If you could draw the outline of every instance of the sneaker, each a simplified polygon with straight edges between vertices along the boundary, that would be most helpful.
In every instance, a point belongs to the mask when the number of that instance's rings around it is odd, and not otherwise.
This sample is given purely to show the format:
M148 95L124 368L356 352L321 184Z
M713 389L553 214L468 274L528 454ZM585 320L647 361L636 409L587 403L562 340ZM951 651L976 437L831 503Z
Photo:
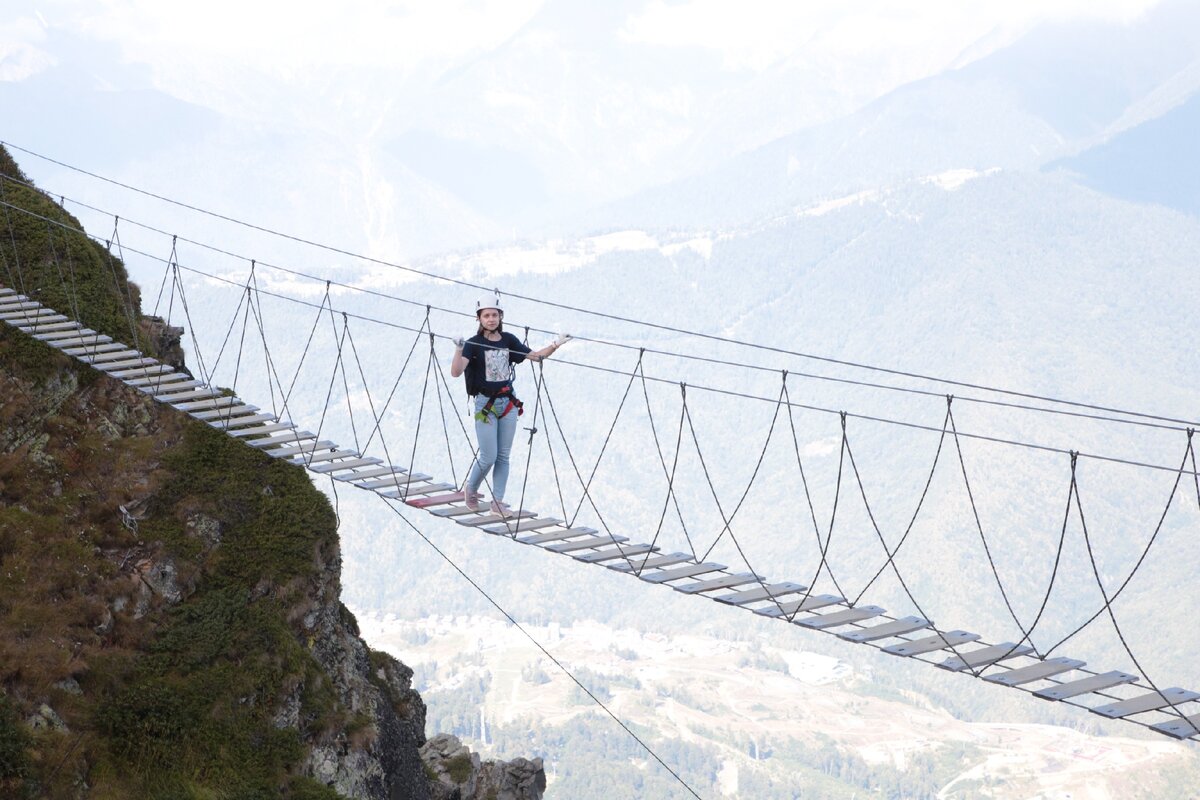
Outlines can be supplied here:
M492 513L506 518L511 517L513 513L510 506L502 501L494 499L489 506Z
M464 503L467 508L474 512L479 510L479 502L482 497L480 493L472 491L468 489L464 489Z

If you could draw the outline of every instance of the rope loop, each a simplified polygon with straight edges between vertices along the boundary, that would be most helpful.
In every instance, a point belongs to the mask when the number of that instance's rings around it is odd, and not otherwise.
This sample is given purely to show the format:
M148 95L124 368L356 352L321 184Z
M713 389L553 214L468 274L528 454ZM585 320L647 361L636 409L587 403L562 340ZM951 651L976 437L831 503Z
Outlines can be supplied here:
M947 405L947 410L951 407L955 397L953 394L946 394L945 397Z
M840 423L844 436L846 429L848 412L844 411L839 411Z

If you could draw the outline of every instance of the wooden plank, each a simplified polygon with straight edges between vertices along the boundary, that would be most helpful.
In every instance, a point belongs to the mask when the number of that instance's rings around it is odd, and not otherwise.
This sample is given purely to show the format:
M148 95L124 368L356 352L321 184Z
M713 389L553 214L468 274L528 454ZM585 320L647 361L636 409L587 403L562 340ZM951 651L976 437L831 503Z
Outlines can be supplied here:
M1152 730L1179 739L1187 739L1200 734L1200 714L1195 714L1178 719L1173 719L1150 726Z
M1040 698L1053 701L1068 699L1080 695L1104 690L1119 685L1136 682L1138 677L1117 670L1049 687L1033 692L1034 695Z
M606 565L611 570L630 573L674 565L695 560L693 555L678 552L664 555L650 556L644 559L635 559L631 562L624 562Z
M175 371L169 366L160 364L155 366L145 366L125 371L109 372L111 376L121 379L152 376L158 374L169 373Z
M424 480L429 480L431 476L421 473L411 474L395 474L391 477L372 480L353 484L357 487L372 490L394 486L402 486L412 482Z
M1002 673L997 673L983 677L985 681L1007 686L1016 686L1043 679L1085 666L1086 662L1069 658L1057 657Z
M252 415L259 410L256 406L241 404L219 409L191 411L187 412L192 417L206 421L219 420L232 420L237 417L244 417L248 415Z
M617 559L631 559L636 556L657 552L659 548L649 544L636 544L631 546L623 545L618 545L608 549L593 553L577 554L573 556L576 560L586 563L599 563L605 561Z
M620 544L628 541L628 537L605 534L578 540L574 540L547 546L543 549L558 553L568 553L588 549L593 549L610 544Z
M46 333L60 331L73 331L82 330L83 326L75 321L52 321L39 319L30 321L27 323L10 323L15 327L28 333Z
M445 518L452 518L466 514L479 513L484 509L486 504L480 503L479 508L474 510L470 509L465 506L453 506L446 508L434 509L429 512L433 515Z
M174 373L170 375L179 376L179 380L166 381L156 384L152 381L139 388L146 388L158 399L164 402L169 402L186 392L203 389L213 393L212 397L220 394L220 390L208 386L199 380L186 380L187 376L182 373Z
M518 541L524 544L537 545L543 545L552 542L561 541L584 536L590 536L598 533L595 529L584 527L577 528L569 528L565 530L538 534L534 534L529 536L518 537Z
M1158 691L1154 691L1132 698L1092 708L1092 712L1111 719L1119 719L1132 715L1161 709L1171 706L1177 706L1199 698L1200 694L1177 687L1172 687Z
M62 351L68 355L79 356L117 351L125 351L129 348L123 343L117 342L92 346L67 348Z
M205 386L193 387L182 386L178 391L166 392L161 392L155 395L156 399L172 405L194 399L208 399L222 396L220 390Z
M459 491L450 493L415 499L407 502L407 504L416 508L428 508L439 505L443 505L455 502L462 502L464 499L464 492Z
M415 484L405 488L404 490L399 490L384 492L376 492L381 496L394 499L406 500L407 497L422 494L433 494L454 488L451 484L441 483L435 483L431 484Z
M515 524L504 524L491 527L485 527L481 529L491 534L502 535L506 535L558 525L564 525L563 521L551 518L544 519L522 520Z
M18 300L10 302L6 299L0 303L0 307L3 307L5 311L13 311L29 309L36 309L41 307L39 303L35 302L25 302Z
M524 519L537 517L536 513L529 510L522 510L519 512L514 512L507 516L493 513L487 514L482 514L476 518L462 517L455 518L458 524L469 527L477 527L504 522L507 519L519 518Z
M275 422L277 418L269 414L261 414L256 415L205 420L209 425L220 430L242 427L256 424L262 422Z
M309 466L308 470L322 474L329 474L364 466L370 466L382 463L381 460L375 457L365 457L328 464L319 464L315 466Z
M149 367L157 365L161 366L157 359L145 359L145 357L136 357L136 359L129 359L125 361L104 361L100 363L95 363L91 365L105 372L122 372L135 367Z
M284 444L308 440L316 438L315 434L307 431L300 431L290 430L282 436L252 440L245 442L250 446L264 450L274 448Z
M128 379L124 380L125 384L139 388L148 386L156 389L164 387L173 382L191 380L191 376L184 372L180 371L139 378ZM202 385L198 380L194 385Z
M723 570L728 568L724 565L713 562L707 562L699 564L691 564L673 568L650 574L643 573L639 576L641 580L651 583L659 584L675 580Z
M909 616L886 623L861 630L837 634L840 638L857 643L864 643L902 635L930 627L931 623L923 618L915 616Z
M52 308L33 308L28 311L7 311L0 314L0 319L11 325L20 325L25 321L52 320L56 323L65 323L71 319L57 312Z
M347 450L334 450L317 454L300 456L293 455L295 459L293 462L304 466L342 459L351 459L360 457L359 453L353 450L345 449Z
M237 430L228 431L229 435L234 437L241 438L259 435L264 435L285 430L293 430L294 426L289 423L276 423L267 425L248 427Z
M896 644L882 648L882 652L903 657L910 657L945 649L978 640L981 637L977 634L959 630L954 630L921 639Z
M188 412L221 409L232 406L240 406L245 405L241 399L235 396L219 395L214 397L190 401L186 400L178 401L174 398L165 398L163 400L179 410Z
M794 620L795 624L818 630L854 623L873 618L886 613L885 609L877 606L861 606L855 608Z
M54 347L61 349L83 345L102 344L113 343L112 338L101 334L90 333L82 336L71 337L69 333L64 337L50 338L48 337L56 337L55 333L46 335L44 339L42 335L33 336L38 339Z
M806 598L777 605L765 606L755 610L755 614L776 618L790 617L800 613L846 602L844 598L837 595L827 594L813 595Z
M990 665L1006 659L1023 655L1032 652L1032 647L1023 645L1019 646L1014 643L1006 642L965 653L961 653L937 665L940 668L952 671L958 671Z
M396 473L407 473L406 469L395 466L385 465L381 467L336 476L335 480L344 481L354 481Z
M267 454L274 458L282 458L286 459L313 454L315 462L318 451L336 451L337 443L327 440L322 441L305 442L296 446L266 450ZM355 456L359 455L351 451L340 451Z
M94 355L80 356L76 356L80 360L86 363L94 365L124 360L133 360L143 355L138 351L124 348L118 351L111 351Z
M716 601L736 606L740 606L755 602L806 591L808 587L801 584L789 582L782 582L743 591L715 597Z
M34 338L48 343L57 342L57 347L63 347L62 342L79 338L85 339L100 338L107 338L107 342L113 339L104 336L93 330L88 328L82 328L74 331L65 331L53 332L42 334L33 334Z
M728 575L718 578L698 582L687 585L672 587L685 594L693 594L720 589L724 589L749 583L759 583L763 577L752 573L739 573L741 574Z

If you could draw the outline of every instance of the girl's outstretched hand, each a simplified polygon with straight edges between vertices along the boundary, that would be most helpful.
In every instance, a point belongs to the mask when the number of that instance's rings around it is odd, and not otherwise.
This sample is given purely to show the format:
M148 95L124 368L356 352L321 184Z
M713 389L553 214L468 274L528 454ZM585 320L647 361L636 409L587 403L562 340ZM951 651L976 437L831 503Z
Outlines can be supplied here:
M567 333L559 333L554 343L555 348L559 347L567 341L572 338L571 334Z

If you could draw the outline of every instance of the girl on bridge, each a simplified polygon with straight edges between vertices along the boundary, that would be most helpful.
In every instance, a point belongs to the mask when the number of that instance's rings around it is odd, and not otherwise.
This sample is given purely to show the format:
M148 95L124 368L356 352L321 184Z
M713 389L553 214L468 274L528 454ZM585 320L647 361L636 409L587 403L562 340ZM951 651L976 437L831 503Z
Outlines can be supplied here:
M478 454L463 487L464 501L469 509L478 510L481 495L479 490L488 473L492 472L492 491L491 512L508 517L511 509L503 500L508 480L511 448L522 406L512 389L516 365L527 359L536 363L550 356L570 337L563 333L551 344L534 352L513 334L503 331L503 311L498 296L478 300L476 311L478 332L468 340L455 339L456 348L450 369L453 377L465 375L467 392L473 398Z

